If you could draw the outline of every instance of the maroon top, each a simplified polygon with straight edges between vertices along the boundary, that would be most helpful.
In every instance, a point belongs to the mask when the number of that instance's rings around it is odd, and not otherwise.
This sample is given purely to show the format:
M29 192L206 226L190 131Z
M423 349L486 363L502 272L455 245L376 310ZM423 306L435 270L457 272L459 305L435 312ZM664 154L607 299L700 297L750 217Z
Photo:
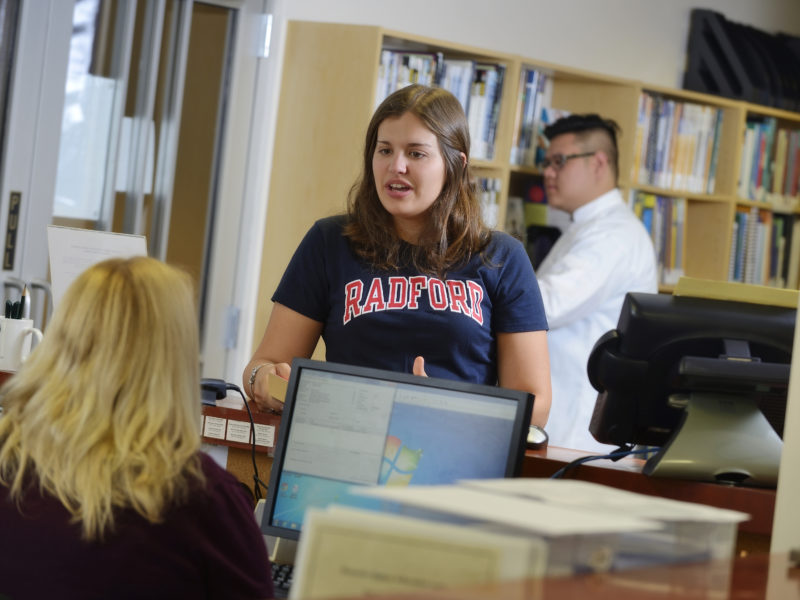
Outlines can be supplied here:
M253 513L252 504L238 481L206 455L201 453L202 467L207 479L206 489L193 493L186 504L170 510L162 524L152 525L131 510L118 514L115 533L102 542L88 543L80 539L80 525L69 523L69 514L60 502L51 497L42 497L35 489L25 497L22 514L8 498L8 489L0 485L0 599L4 595L14 600L29 598L89 599L96 598L170 598L213 598L238 599L271 598L273 592L267 548Z

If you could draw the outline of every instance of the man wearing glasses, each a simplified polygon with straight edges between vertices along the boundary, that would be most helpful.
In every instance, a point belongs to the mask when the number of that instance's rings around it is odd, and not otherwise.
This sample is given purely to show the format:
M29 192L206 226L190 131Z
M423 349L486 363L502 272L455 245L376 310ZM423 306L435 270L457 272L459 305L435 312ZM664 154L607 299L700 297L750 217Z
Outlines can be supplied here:
M601 335L616 327L625 294L630 291L657 292L657 268L653 244L644 226L628 207L616 186L618 176L617 123L594 114L568 116L558 120L544 130L550 145L541 164L548 204L570 214L571 221L536 271L549 326L548 345L550 350L553 399L547 429L551 445L590 451L611 451L614 447L597 443L588 430L597 395L588 380L587 361L594 344Z

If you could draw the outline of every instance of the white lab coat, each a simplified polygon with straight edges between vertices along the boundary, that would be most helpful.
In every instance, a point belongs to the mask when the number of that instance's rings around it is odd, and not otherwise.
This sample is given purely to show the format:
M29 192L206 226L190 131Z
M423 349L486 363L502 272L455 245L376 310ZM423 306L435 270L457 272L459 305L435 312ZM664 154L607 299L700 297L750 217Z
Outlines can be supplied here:
M616 327L625 294L630 291L657 292L657 268L654 248L646 229L625 203L619 191L615 188L573 212L571 224L567 227L536 271L550 330L548 335L553 395L547 429L550 445L592 451L608 452L616 447L597 443L589 432L588 427L598 393L588 381L587 360L596 341L606 332Z

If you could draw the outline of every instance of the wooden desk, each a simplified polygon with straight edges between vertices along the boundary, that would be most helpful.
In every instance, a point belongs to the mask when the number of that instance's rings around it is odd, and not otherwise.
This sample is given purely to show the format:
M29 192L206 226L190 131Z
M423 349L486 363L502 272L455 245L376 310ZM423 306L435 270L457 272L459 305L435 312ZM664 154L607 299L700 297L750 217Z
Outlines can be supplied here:
M620 572L523 581L492 585L376 596L369 596L374 600L581 600L588 598L592 600L665 600L678 599L753 600L800 600L800 569L792 565L785 554L758 554L721 562L684 564Z
M230 422L249 425L249 415L244 409L236 409L203 405L202 409L203 419L203 442L209 444L227 446L227 458L226 469L230 472L240 481L254 491L254 485L253 452L250 444L225 439ZM253 412L253 423L273 428L273 445L256 445L255 456L255 462L258 469L259 479L268 484L274 449L274 442L277 438L278 429L280 422L280 415L260 412ZM206 424L209 417L217 420L218 427L208 428ZM212 432L223 437L222 438L205 435Z
M594 482L639 493L699 503L740 511L751 515L751 519L740 524L737 542L737 553L768 553L769 549L775 500L775 490L645 476L641 472L644 461L638 458L627 457L618 461L600 460L584 464L568 471L565 477ZM520 475L524 477L548 477L569 462L591 454L583 451L552 447L542 450L527 450ZM253 487L252 451L249 445L204 436L203 442L229 446L227 469L249 487ZM256 459L260 478L268 483L272 460L273 447L256 446ZM247 413L243 410L204 406L203 415L240 421L248 421ZM275 427L276 439L281 416L266 413L253 413L255 422Z
M604 484L617 488L645 494L693 502L740 511L751 515L751 519L740 524L737 545L737 552L768 552L775 504L775 489L754 488L674 479L651 477L640 473L645 460L627 456L619 461L599 460L583 464L567 472L564 478L572 478ZM555 447L549 447L543 450L527 450L522 469L522 477L548 477L566 464L591 453Z

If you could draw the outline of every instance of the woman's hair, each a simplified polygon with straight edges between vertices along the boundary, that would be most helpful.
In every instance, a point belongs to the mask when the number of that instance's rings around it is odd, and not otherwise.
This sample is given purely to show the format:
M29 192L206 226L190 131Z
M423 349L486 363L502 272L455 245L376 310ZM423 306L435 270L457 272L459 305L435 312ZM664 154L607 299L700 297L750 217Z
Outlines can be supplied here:
M463 157L469 156L470 138L466 117L458 100L447 90L419 85L410 85L390 94L378 107L370 122L366 133L362 174L350 190L348 206L349 219L345 231L357 255L380 270L395 270L407 261L421 272L444 276L448 269L466 261L473 255L482 251L488 242L490 233L482 221L480 208L470 170ZM397 236L392 217L383 207L378 196L372 163L377 144L378 128L383 121L390 118L398 118L407 113L415 115L437 138L445 167L445 182L439 196L432 205L430 219L417 244L409 247Z
M130 508L152 523L160 522L168 508L185 500L195 485L204 481L198 455L200 436L199 344L194 286L188 274L152 258L138 257L103 261L87 269L70 285L41 341L15 376L0 391L3 415L0 419L0 479L24 511L24 496L34 486L58 499L81 525L85 539L101 539L114 529L116 511Z

